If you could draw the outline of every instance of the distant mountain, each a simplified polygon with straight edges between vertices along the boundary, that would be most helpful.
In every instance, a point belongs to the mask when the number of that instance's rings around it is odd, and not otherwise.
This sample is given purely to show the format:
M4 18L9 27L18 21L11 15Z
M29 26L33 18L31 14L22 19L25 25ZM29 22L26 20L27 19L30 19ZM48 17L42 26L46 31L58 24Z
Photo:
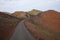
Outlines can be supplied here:
M34 9L33 9L27 13L31 14L29 15L37 15L42 12L42 11Z
M11 15L16 17L22 19L26 18L26 12L21 11L17 11L12 14Z

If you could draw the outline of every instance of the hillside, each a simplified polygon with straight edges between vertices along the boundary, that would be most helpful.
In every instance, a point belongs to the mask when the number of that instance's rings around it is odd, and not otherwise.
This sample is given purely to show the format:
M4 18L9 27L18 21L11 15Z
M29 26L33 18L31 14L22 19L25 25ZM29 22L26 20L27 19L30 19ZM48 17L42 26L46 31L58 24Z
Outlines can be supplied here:
M10 15L17 17L17 18L22 19L26 18L26 12L21 11L17 11L12 14Z
M20 20L10 15L3 13L5 12L0 12L0 40L9 40L15 29Z
M27 20L26 19L25 24L26 28L29 30L36 39L37 40L60 40L60 30L59 32L60 28L60 12L59 12L52 10L47 10L49 11L44 11L43 13L39 15L39 14L36 16L29 17L31 18Z

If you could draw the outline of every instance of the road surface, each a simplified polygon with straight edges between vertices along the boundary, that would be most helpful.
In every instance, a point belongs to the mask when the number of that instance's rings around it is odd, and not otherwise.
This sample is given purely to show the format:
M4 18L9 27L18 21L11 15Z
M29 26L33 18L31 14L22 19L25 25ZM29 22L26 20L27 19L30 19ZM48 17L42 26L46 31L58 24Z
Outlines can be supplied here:
M36 40L34 38L30 33L25 27L23 21L24 23L24 20L20 22L17 27L15 31L10 40Z

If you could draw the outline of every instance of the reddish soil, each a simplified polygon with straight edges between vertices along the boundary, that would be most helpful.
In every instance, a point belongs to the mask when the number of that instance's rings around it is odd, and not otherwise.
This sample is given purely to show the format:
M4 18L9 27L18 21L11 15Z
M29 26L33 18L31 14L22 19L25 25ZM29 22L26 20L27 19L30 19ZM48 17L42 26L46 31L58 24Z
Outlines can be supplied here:
M44 12L42 16L41 17L37 19L38 23L42 24L43 26L44 27L49 29L53 31L54 32L60 32L60 13L52 10L50 10L45 12Z

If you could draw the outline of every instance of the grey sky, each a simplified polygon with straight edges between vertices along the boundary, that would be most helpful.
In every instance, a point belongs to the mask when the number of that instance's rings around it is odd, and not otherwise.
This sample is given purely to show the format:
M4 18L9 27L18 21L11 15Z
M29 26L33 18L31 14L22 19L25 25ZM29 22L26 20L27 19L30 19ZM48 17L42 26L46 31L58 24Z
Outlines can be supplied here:
M28 11L32 9L45 10L50 10L48 9L52 10L51 9L53 10L60 11L60 0L0 0L0 11L2 11L12 12L17 11Z

